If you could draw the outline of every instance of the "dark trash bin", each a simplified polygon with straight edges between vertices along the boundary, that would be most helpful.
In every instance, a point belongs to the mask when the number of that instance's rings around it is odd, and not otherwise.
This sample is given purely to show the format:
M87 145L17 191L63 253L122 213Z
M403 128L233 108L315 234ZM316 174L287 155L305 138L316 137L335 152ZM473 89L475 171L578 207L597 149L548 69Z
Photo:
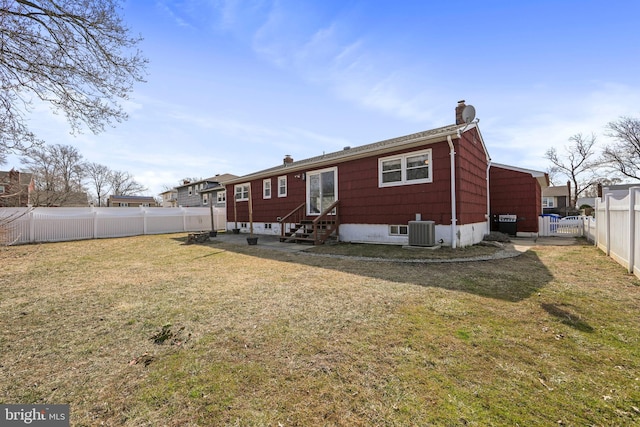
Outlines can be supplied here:
M498 215L498 231L502 233L507 234L511 236L516 236L517 232L517 215L507 214Z

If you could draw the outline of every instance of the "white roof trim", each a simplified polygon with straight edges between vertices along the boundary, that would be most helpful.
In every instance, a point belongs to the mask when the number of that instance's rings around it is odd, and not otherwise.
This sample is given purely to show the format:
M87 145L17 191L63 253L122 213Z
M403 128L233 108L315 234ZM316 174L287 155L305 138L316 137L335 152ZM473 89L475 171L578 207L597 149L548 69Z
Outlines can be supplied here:
M547 174L544 172L528 169L507 165L496 163L491 163L491 166L514 171L519 172L530 174L531 176L535 178L539 181L542 188L548 187L549 185L547 181Z

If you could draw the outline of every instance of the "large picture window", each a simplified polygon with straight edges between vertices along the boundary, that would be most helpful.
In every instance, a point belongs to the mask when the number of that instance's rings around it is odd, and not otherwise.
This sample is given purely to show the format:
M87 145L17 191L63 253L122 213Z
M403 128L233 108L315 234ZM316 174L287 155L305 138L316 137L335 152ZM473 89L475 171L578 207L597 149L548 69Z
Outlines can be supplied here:
M402 154L401 155L391 156L379 159L379 187L406 185L432 182L432 174L431 149L426 150Z

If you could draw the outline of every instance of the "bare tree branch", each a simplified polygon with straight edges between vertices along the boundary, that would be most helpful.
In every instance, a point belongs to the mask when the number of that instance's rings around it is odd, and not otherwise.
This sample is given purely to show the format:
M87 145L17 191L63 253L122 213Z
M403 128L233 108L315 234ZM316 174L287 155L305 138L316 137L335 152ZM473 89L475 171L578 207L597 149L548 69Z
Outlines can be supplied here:
M593 183L597 182L597 177L595 170L600 164L595 158L595 152L596 136L592 133L589 137L579 133L569 138L570 144L564 147L564 152L560 155L555 147L548 149L544 156L553 164L548 170L554 177L558 175L564 175L571 181L572 187L571 202L572 206L576 206L577 200Z
M146 187L136 181L130 173L125 171L113 171L111 175L111 192L115 195L125 196L134 195L139 195L148 190Z
M147 61L136 47L142 38L130 36L119 15L119 0L0 0L0 161L10 150L22 150L38 142L26 123L26 115L32 111L34 99L49 103L55 111L65 113L73 133L80 132L84 126L95 133L103 131L105 126L124 120L128 117L119 102L127 99L136 82L142 82Z
M636 179L640 179L640 120L628 117L621 117L618 121L610 122L607 126L608 131L606 135L614 139L615 142L607 146L603 151L603 157L604 161L618 172L627 177Z

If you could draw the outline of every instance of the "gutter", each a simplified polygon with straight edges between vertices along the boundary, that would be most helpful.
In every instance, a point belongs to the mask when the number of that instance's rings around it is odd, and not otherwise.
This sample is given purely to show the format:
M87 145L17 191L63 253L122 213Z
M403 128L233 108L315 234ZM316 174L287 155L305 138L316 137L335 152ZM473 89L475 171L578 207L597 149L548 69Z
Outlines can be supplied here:
M451 223L451 233L452 247L454 250L457 246L457 237L456 239L457 223L456 201L455 170L455 151L453 143L450 135L447 135L447 141L449 145L450 149L450 160L451 182L451 216L452 214Z

